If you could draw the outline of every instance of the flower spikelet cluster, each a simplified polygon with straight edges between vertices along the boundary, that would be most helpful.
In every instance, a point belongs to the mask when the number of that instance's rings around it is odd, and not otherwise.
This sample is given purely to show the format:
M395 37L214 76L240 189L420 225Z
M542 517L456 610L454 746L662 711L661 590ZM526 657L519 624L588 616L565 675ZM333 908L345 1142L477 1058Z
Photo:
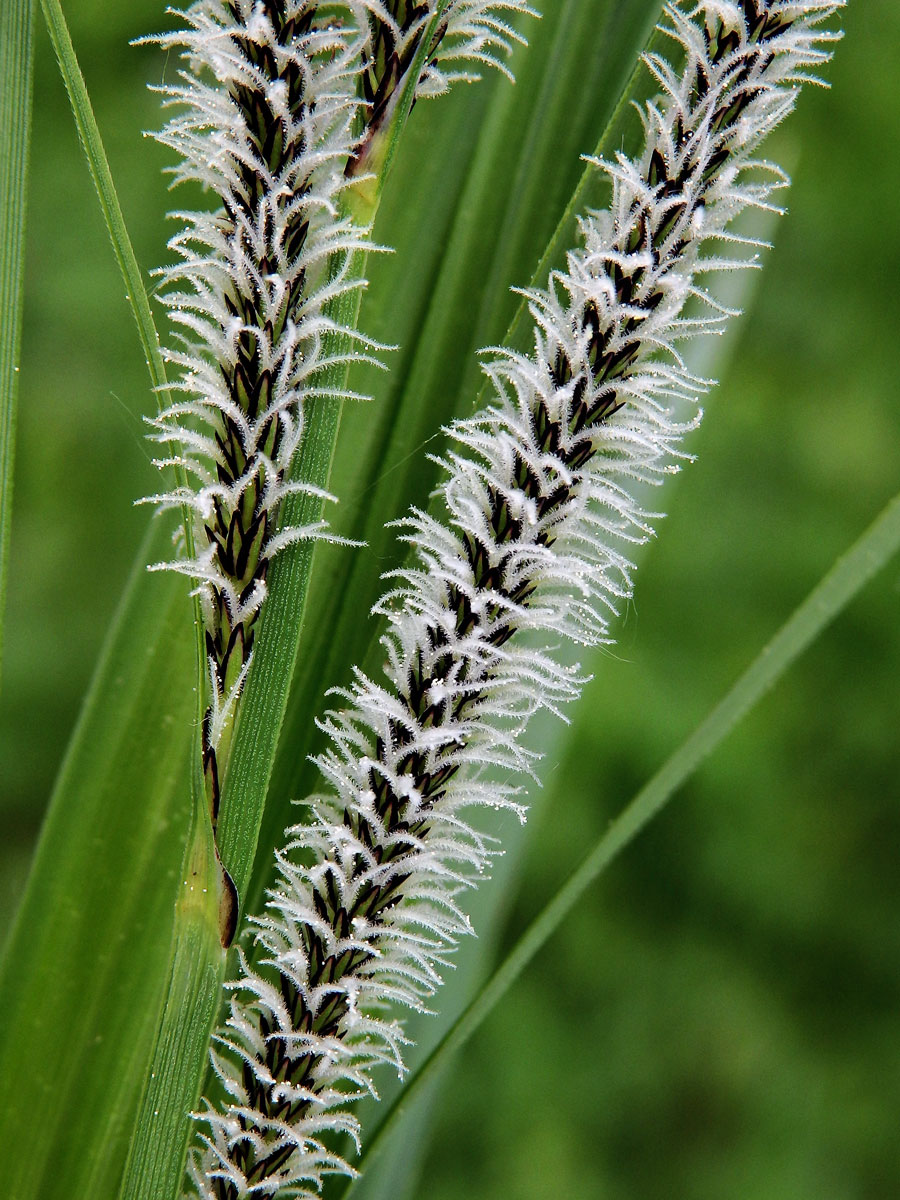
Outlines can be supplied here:
M820 28L839 1L685 0L667 7L664 27L676 44L677 69L658 54L646 58L661 95L643 108L644 146L638 155L595 164L612 189L609 210L582 216L581 243L543 289L524 292L535 326L532 352L495 351L485 363L494 398L478 415L451 426L439 518L416 510L402 523L414 565L393 575L376 611L387 620L384 678L377 682L360 673L322 724L331 743L318 762L329 791L308 801L308 820L290 830L266 913L254 921L253 963L244 958L214 1062L230 1101L202 1114L208 1132L193 1161L193 1184L200 1197L315 1196L325 1171L352 1169L337 1157L331 1133L359 1133L349 1106L358 1095L372 1091L371 1069L383 1062L402 1070L403 1031L397 1010L422 1008L437 987L448 955L470 929L463 898L488 865L493 850L470 816L479 804L521 811L515 786L494 780L532 774L535 758L522 736L538 709L558 710L579 692L581 680L546 647L566 638L587 646L610 641L612 620L632 593L632 550L650 536L652 518L635 494L677 468L684 432L693 425L704 383L689 372L679 350L685 338L721 329L729 315L703 282L709 272L754 263L757 245L734 231L734 219L748 208L770 209L785 177L756 154L759 142L793 107L799 88L827 60L830 34Z
M271 558L290 541L325 535L322 524L278 529L279 509L288 493L313 490L288 475L316 399L325 394L323 370L340 358L332 309L341 292L361 284L347 272L353 252L364 246L367 232L340 214L346 164L354 149L361 43L366 33L351 5L325 19L310 0L200 0L184 13L185 29L155 40L183 52L178 82L162 90L174 114L158 138L181 158L174 181L196 181L218 198L218 208L174 214L182 227L169 243L179 261L164 272L164 299L179 336L166 356L179 375L171 387L177 398L152 424L154 439L165 449L158 465L181 468L188 483L153 499L163 507L187 506L194 518L195 556L166 564L197 582L205 622L211 698L204 725L204 760L213 813L237 696L246 673Z
M449 65L463 62L494 67L513 79L505 61L517 43L524 44L524 37L503 18L526 14L536 15L524 0L450 0L442 6L438 0L362 0L367 10L369 34L364 50L363 94L368 106L367 125L376 131L389 121L392 103L400 93L401 86L422 48L422 38L430 38L415 86L415 98L444 94L455 80L475 80L476 74Z
M524 45L524 38L509 22L518 15L539 16L538 12L523 0L455 0L451 0L447 13L447 28L443 43L434 57L445 81L477 78L465 70L448 69L448 64L455 62L466 62L498 69L512 79L504 60L511 54L516 44ZM440 85L440 76L435 82Z

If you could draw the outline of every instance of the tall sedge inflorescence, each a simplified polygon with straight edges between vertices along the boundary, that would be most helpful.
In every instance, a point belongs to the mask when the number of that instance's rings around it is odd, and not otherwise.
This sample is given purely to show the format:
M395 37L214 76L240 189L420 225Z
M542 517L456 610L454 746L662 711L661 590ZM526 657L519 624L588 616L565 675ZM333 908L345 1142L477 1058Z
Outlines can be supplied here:
M490 9L522 7L520 0L495 5L456 0L435 27L436 2L412 6L352 0L324 5L313 0L200 0L185 13L186 30L159 39L164 46L181 48L185 68L165 94L177 111L159 137L182 157L174 180L199 182L222 201L219 209L175 214L184 226L170 243L180 261L164 273L169 314L181 331L180 344L166 355L181 374L173 386L181 397L152 422L155 440L167 448L161 467L179 466L190 481L155 499L164 507L187 506L194 516L196 556L167 564L197 581L205 626L209 701L203 725L203 755L208 794L214 821L238 697L247 671L271 560L284 546L303 538L324 536L324 523L279 529L279 510L287 494L312 490L306 480L291 478L291 466L317 398L339 392L333 368L368 349L364 338L334 320L338 297L363 283L350 266L366 245L367 228L350 218L345 200L355 176L368 169L360 152L382 128L389 114L372 97L392 95L408 74L422 33L431 26L429 54L415 89L434 92L442 55L488 57L510 41ZM386 30L397 36L401 62Z
M180 468L188 482L154 499L164 508L187 506L194 518L195 554L166 565L196 580L205 627L209 701L203 723L203 766L214 823L238 699L247 672L271 559L286 546L304 538L328 536L321 520L299 528L279 526L281 503L291 492L317 492L306 480L292 477L291 467L318 398L342 394L335 369L374 347L335 316L340 297L364 283L353 259L367 247L368 222L346 196L371 167L364 152L390 122L390 101L407 81L423 34L430 42L413 95L445 90L451 77L440 67L444 59L467 57L486 62L510 48L514 37L494 12L525 8L523 0L450 0L450 4L370 0L199 0L184 13L186 29L155 40L183 52L179 83L162 90L176 111L159 137L182 158L174 182L197 181L221 200L221 208L174 214L184 226L169 244L180 260L164 273L169 314L182 334L166 356L180 374L173 387L181 396L152 422L154 439L167 450L159 466Z
M319 762L330 792L309 799L307 822L291 829L265 915L255 919L253 965L245 956L213 1062L229 1099L202 1115L208 1131L191 1164L197 1195L232 1200L252 1195L315 1196L326 1172L352 1170L335 1151L334 1134L359 1132L350 1107L355 1098L372 1090L371 1069L380 1062L402 1070L398 1006L419 1009L439 984L444 957L470 928L460 898L488 865L492 847L468 819L474 804L519 808L515 789L493 778L532 771L535 755L521 741L530 717L541 708L556 710L579 691L580 679L534 642L567 638L589 645L610 641L610 621L632 593L630 548L651 536L650 519L634 492L676 469L682 435L695 421L698 394L707 386L688 371L678 347L688 336L720 330L729 315L699 282L706 273L752 263L754 245L734 231L733 221L747 208L769 208L786 177L756 154L760 142L792 108L800 86L826 60L832 35L820 28L842 0L682 0L667 7L665 29L678 48L678 69L656 54L645 60L661 91L643 110L644 146L639 156L594 164L611 186L610 210L581 217L581 243L543 289L524 292L535 327L531 354L497 351L484 367L495 392L487 408L452 427L441 492L443 519L414 511L403 524L416 564L395 575L377 609L387 621L385 678L377 683L361 673L323 724L331 743Z
M173 387L181 396L153 422L154 438L168 450L160 465L182 467L190 483L156 499L165 507L188 505L194 516L197 557L167 564L197 581L204 621L209 677L209 702L203 726L203 754L208 793L214 820L236 701L246 673L272 557L290 541L322 534L321 526L278 529L279 508L287 494L308 489L304 481L290 479L290 467L316 399L327 390L325 368L334 363L335 323L329 312L340 292L360 285L348 270L354 252L364 247L367 233L342 214L345 166L354 149L360 108L357 87L363 30L350 19L320 16L317 5L301 0L201 0L184 13L187 29L159 40L182 49L185 67L165 95L176 111L159 138L181 156L175 182L198 181L222 202L215 210L175 213L183 226L169 244L181 260L165 272L165 302L182 338L166 357L181 373Z

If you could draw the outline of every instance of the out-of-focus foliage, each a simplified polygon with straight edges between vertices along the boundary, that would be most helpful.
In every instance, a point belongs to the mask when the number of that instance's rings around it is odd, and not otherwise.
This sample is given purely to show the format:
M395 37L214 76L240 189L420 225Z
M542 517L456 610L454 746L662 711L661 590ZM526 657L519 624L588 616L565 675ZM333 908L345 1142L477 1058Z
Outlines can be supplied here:
M900 1106L900 952L898 679L900 675L900 587L894 566L848 612L613 871L468 1049L441 1098L431 1148L412 1196L440 1200L475 1196L541 1200L546 1196L771 1200L886 1200L900 1193L896 1114ZM548 790L540 805L507 934L511 937L610 817L698 720L795 604L898 486L900 463L897 225L900 15L892 0L851 0L828 93L808 94L772 151L795 175L790 206L749 315L732 333L731 366L694 441L698 462L669 490L660 538L644 561L619 647L592 665L596 675L565 748L543 766ZM138 415L149 408L144 364L49 48L38 41L21 406L2 715L2 809L9 836L0 850L0 935L17 896L40 816L92 666L148 515L130 502L156 487ZM159 123L157 102L141 84L160 73L155 51L126 45L166 19L155 1L113 5L86 0L68 13L139 259L146 268L160 261L166 235L161 150L138 133Z

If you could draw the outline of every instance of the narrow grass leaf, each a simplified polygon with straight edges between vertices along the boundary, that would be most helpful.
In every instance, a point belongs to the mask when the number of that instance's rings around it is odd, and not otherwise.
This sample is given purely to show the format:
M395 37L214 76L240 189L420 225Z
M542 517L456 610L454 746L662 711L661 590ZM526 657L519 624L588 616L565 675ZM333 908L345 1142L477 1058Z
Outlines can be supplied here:
M8 0L0 9L0 663L2 667L3 629L13 486L13 476L23 284L27 181L32 99L33 27L33 0Z
M168 970L173 915L190 809L186 781L193 712L190 608L176 579L147 575L143 563L162 552L167 534L159 525L144 545L110 633L51 800L26 891L0 970L0 1129L9 1153L4 1164L4 1194L23 1200L62 1200L73 1196L112 1197L118 1187Z
M147 361L152 383L155 388L165 388L166 378L156 329L143 280L126 226L95 115L59 0L40 0L45 21L69 98L79 137L82 144L116 258L128 290L126 298L132 310Z
M148 295L125 222L95 115L59 0L40 0L46 24L70 101L75 122L116 258L127 289L126 298L134 316L152 385L160 398L164 398L167 381L158 335L150 307ZM198 601L194 600L195 643L198 680L205 669L205 662ZM185 510L183 524L188 553L193 555L193 530L189 515ZM203 715L199 687L197 697L198 715ZM183 482L183 468L176 468L178 483Z

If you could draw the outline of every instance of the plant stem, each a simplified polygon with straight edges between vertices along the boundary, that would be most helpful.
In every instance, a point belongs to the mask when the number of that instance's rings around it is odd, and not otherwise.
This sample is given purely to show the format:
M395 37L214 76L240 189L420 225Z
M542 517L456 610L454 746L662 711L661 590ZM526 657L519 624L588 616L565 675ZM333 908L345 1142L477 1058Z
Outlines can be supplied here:
M186 1114L197 1106L203 1076L185 1067L204 1060L209 1046L209 1032L218 1010L226 958L219 935L219 869L210 822L201 791L195 802L192 836L176 910L176 924L171 972L148 1083L143 1096L121 1193L122 1200L179 1197L188 1145Z

